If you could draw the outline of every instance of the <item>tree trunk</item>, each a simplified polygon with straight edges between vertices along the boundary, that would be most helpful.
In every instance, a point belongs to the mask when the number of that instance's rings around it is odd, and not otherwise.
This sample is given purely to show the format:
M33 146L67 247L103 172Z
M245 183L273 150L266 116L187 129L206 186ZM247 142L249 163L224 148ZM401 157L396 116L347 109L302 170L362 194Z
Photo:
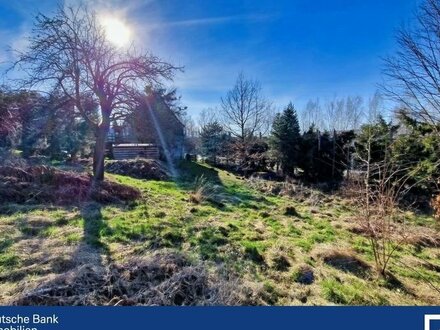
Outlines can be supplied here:
M101 124L97 127L96 132L96 141L94 150L93 163L93 174L95 182L102 182L104 179L104 165L105 151L106 141L110 125L110 122L108 118L105 118Z

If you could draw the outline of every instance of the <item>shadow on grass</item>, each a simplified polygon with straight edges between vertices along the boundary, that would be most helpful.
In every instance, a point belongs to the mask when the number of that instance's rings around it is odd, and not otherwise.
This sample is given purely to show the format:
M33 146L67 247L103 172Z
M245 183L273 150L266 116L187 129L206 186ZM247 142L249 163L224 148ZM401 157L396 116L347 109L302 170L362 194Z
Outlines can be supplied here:
M99 203L91 201L79 206L56 206L40 204L5 204L0 207L0 215L7 216L19 215L16 221L16 225L22 235L14 240L19 241L23 239L27 239L41 235L43 231L53 227L59 227L68 224L68 219L63 219L52 220L50 219L44 220L45 215L36 215L33 220L31 213L37 211L49 212L54 211L60 211L75 212L79 207L80 214L84 221L83 236L83 241L86 243L98 248L106 248L101 239L101 233L109 228L103 220L101 211L102 205ZM5 244L7 243L3 241L0 245L0 253ZM122 205L121 207L127 207Z
M218 169L190 161L182 161L179 165L180 176L177 183L180 188L186 191L190 192L197 188L196 185L197 179L203 176L206 180L208 182L216 187L216 192L212 198L208 199L208 201L213 207L225 211L231 210L227 206L236 205L242 208L259 209L262 203L264 206L275 205L273 203L263 196L257 196L249 190L244 187L244 184L235 183L227 186L221 179L219 175Z
M101 210L102 207L100 203L91 202L84 205L81 209L81 215L84 220L83 235L83 239L84 243L88 244L96 248L101 248L108 252L108 247L103 243L101 239L101 235L104 231L109 229L108 225L104 222Z
M218 170L214 168L202 165L198 163L190 161L181 161L179 164L179 170L180 176L177 183L184 188L191 188L197 178L202 176L206 178L210 182L217 185L223 186L223 182L221 180L219 176Z
M103 218L100 203L90 202L80 206L79 213L83 220L82 235L75 245L66 244L63 238L58 235L53 237L54 230L60 229L69 224L69 218L54 219L53 217L40 214L32 215L32 211L62 210L78 212L77 208L69 207L54 207L43 205L37 205L23 206L16 210L19 214L8 226L18 231L18 235L14 237L7 235L2 236L3 239L0 244L0 283L16 283L19 287L28 275L34 278L30 281L39 284L33 291L39 299L27 299L27 293L26 289L7 304L30 305L43 305L50 304L51 296L47 300L42 296L65 295L67 292L46 292L40 296L39 291L42 287L49 288L59 287L59 281L67 277L74 282L81 282L80 275L85 266L97 270L105 269L106 265L111 262L108 246L102 240L102 233L106 231L108 227ZM7 214L14 215L13 206L8 207ZM43 280L46 275L57 275L49 280Z
M390 290L395 290L404 292L409 295L416 296L415 292L409 288L391 272L387 271L383 279L383 286L389 289Z

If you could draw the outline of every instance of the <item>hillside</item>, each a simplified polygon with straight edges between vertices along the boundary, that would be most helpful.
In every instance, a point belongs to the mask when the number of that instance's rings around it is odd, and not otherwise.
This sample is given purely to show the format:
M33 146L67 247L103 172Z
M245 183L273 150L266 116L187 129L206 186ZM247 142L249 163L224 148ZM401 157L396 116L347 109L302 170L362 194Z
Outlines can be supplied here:
M265 194L254 188L257 184L222 170L196 163L184 162L181 166L182 177L176 181L148 181L115 174L106 174L109 179L141 190L142 198L134 202L106 204L91 202L72 207L37 204L3 204L0 209L0 304L34 304L65 305L78 304L119 305L152 304L180 305L197 304L345 305L440 305L440 241L437 224L432 217L409 212L405 214L410 239L400 246L391 262L387 280L375 274L373 255L368 240L358 229L356 218L358 211L349 199L339 194L327 194L310 189L287 196ZM196 188L198 180L199 187L210 187L206 200Z

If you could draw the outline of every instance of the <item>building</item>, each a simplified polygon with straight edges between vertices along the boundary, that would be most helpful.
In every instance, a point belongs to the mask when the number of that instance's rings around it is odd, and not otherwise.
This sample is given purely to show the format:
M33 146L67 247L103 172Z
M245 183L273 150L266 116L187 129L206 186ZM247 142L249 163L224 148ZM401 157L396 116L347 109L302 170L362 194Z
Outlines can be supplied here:
M159 157L165 159L169 156L174 159L181 159L184 155L185 126L184 125L160 94L155 92L151 92L141 99L137 108L122 121L113 123L109 135L108 140L112 145L112 149L125 150L124 158L147 157L156 153L151 149L157 148Z

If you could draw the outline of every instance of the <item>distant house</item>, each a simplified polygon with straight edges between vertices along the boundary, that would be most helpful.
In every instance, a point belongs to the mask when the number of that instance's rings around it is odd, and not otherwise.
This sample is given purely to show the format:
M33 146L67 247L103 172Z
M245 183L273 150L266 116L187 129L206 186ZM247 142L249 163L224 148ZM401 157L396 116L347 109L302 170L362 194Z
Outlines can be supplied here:
M154 92L144 96L139 105L123 122L115 123L111 127L108 141L112 143L113 149L128 151L125 158L133 158L137 156L144 157L155 154L152 150L155 146L158 150L159 157L166 158L166 154L175 159L181 159L184 155L185 126L159 94ZM147 153L146 149L150 150Z

